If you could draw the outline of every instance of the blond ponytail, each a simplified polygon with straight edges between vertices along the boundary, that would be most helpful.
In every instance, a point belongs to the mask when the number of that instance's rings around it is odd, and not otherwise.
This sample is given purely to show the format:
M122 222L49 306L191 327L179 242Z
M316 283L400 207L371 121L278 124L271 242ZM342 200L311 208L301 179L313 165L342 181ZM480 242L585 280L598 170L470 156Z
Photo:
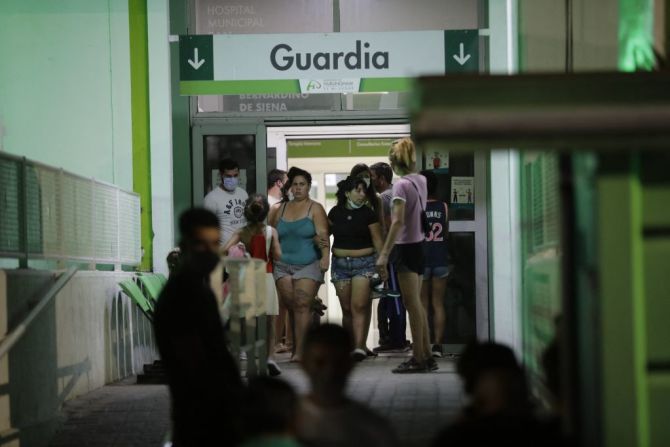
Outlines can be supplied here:
M391 145L389 152L389 158L391 163L407 171L414 171L416 167L416 150L413 142L410 138L406 137L394 141Z

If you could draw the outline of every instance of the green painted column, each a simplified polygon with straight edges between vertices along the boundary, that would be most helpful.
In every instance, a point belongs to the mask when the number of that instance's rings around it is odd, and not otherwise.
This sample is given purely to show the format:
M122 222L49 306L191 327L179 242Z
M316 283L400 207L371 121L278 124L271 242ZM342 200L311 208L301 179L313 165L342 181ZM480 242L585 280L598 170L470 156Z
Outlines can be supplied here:
M152 256L153 252L152 243L153 236L152 223L151 164L150 160L149 79L147 6L146 0L128 0L129 10L131 91L133 173L133 190L140 195L141 211L141 243L143 256L140 266L141 270L148 271L152 269L153 263Z
M645 293L645 279L643 219L643 189L639 153L600 155L597 184L598 198L598 244L601 336L602 440L605 446L634 446L645 447L650 445L650 414L647 365L647 301ZM653 46L653 0L619 0L619 29L618 33L619 55L618 65L620 70L629 72L652 70L655 65Z
M172 116L173 186L173 204L175 236L175 246L179 241L179 215L192 206L192 179L190 110L189 97L180 95L179 88L180 83L179 62L179 47L178 43L172 43L170 47L171 69ZM170 14L170 35L188 35L188 2L181 0L170 0L169 10Z
M649 421L646 364L646 340L642 213L642 188L639 175L639 154L618 154L600 157L600 171L597 182L598 202L598 229L601 339L602 383L603 445L615 447L620 446L649 446Z

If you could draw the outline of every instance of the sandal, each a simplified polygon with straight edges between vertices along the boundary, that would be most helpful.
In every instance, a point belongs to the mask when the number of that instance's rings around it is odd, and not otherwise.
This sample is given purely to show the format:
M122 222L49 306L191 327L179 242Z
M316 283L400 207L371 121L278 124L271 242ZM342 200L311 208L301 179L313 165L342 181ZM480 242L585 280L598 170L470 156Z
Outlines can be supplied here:
M279 353L278 354L282 353L291 352L291 347L288 346L283 343L280 343L275 346L275 353Z

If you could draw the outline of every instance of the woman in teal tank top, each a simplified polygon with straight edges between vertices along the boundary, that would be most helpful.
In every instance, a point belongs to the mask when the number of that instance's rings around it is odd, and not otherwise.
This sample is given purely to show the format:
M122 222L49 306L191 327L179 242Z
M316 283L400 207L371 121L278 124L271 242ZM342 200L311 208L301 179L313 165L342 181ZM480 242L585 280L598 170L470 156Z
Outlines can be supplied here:
M304 336L309 324L311 315L310 308L320 286L323 282L324 273L329 267L329 246L318 248L313 239L317 235L328 240L328 222L324 207L308 197L312 179L307 171L293 167L288 172L288 184L293 198L272 209L268 222L277 229L282 253L281 259L274 264L274 276L279 296L289 310L295 325L294 341L292 361L300 361L299 356L302 351Z
M277 223L276 227L283 249L282 256L280 261L286 264L301 265L306 265L311 264L320 258L320 254L317 248L313 242L313 239L316 234L316 228L310 215L314 202L312 202L309 207L306 216L297 220L292 221L288 221L284 219L287 203L281 207L281 215Z

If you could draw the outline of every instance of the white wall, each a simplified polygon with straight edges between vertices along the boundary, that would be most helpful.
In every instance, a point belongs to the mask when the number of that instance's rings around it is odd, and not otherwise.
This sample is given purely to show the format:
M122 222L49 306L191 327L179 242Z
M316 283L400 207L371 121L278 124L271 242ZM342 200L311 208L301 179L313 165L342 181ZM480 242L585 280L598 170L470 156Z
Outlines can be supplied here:
M493 150L490 156L490 238L490 261L492 265L490 280L492 325L492 334L495 341L508 345L513 348L520 358L522 350L521 281L520 237L521 233L520 223L519 184L519 154L512 150Z
M521 322L520 251L519 162L519 157L517 151L506 149L491 151L489 172L490 190L489 262L491 266L490 285L490 298L491 332L493 340L511 346L521 358L522 339ZM517 70L518 51L517 46L517 0L489 0L490 57L490 71L496 74L514 74Z
M167 275L168 271L166 257L174 245L172 141L171 114L170 63L168 36L169 32L169 21L168 0L148 0L148 20L150 119L152 202L153 250L154 270Z
M20 431L21 445L40 446L46 445L58 425L60 408L63 402L140 371L144 363L150 363L157 359L151 325L126 296L119 293L118 282L132 277L130 273L88 272L81 271L76 274L33 322L9 354L8 368L9 380L3 387L0 399L6 402L8 396L12 427ZM31 304L43 295L55 281L55 272L31 270L0 270L0 305L0 315L7 316L9 327L15 327L25 316ZM0 414L0 421L7 418L7 414Z
M127 2L100 0L70 0L66 2L46 2L39 0L2 0L0 4L0 132L0 147L5 151L115 184L132 191L132 168L129 41Z

